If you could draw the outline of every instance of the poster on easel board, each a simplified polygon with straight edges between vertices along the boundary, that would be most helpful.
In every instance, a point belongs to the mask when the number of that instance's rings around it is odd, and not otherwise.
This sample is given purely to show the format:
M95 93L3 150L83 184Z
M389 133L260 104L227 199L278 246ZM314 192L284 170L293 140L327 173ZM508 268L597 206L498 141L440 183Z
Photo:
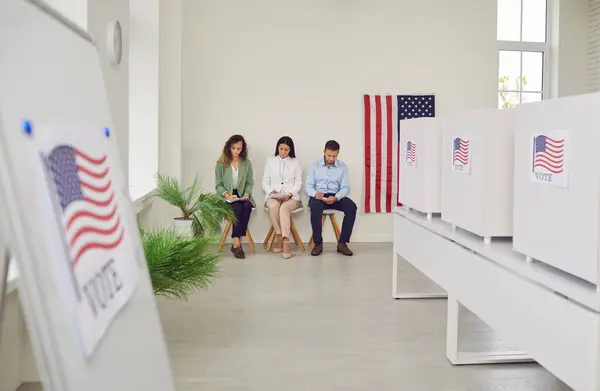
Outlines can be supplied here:
M40 157L39 162L45 175L47 193L40 193L41 197L50 197L53 206L54 222L62 241L64 253L56 266L67 269L61 274L69 278L63 282L73 300L72 315L76 320L85 357L89 357L110 326L114 318L132 296L137 285L139 272L135 259L135 250L129 236L137 232L137 228L128 226L126 220L122 218L122 203L118 193L122 186L109 152L110 129L102 128L83 133L75 126L56 125L37 128L35 122L27 120L22 125L23 136Z
M111 86L104 81L118 70L104 66L106 61L104 47L96 45L93 37L73 24L41 0L2 0L0 4L0 160L0 197L5 202L10 251L19 272L15 283L40 380L45 391L90 391L119 390L173 391L175 387L166 343L147 266L136 217L129 194L127 176L127 156L119 145L123 132L119 118L113 118L110 102Z

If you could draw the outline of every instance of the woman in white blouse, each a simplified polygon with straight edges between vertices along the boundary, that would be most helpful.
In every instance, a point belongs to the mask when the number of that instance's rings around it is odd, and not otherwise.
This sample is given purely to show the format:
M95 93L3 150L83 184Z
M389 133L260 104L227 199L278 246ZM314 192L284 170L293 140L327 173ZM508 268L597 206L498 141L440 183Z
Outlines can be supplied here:
M301 165L295 154L295 150L293 141L290 137L284 136L279 139L277 143L274 156L268 157L265 165L262 186L266 196L266 205L269 209L271 221L276 235L276 241L274 252L279 253L283 251L283 257L287 259L291 257L289 237L290 238L291 212L299 207L301 203L300 200L303 174Z

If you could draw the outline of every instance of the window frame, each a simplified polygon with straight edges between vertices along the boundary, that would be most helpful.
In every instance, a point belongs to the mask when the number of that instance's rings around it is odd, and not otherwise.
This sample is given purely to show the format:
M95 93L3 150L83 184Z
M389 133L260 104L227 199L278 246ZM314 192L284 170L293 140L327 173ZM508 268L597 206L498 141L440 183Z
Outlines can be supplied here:
M520 101L516 104L522 104L522 93L541 93L542 100L546 100L551 95L550 88L551 79L550 78L550 63L549 59L550 47L550 20L549 15L551 15L550 9L552 1L546 0L545 31L545 42L516 41L496 40L497 44L496 57L496 103L498 107L501 105L499 95L501 91L499 87L500 69L500 51L509 51L520 52L521 56L520 67L520 77L522 77L523 70L522 55L525 52L535 52L542 53L542 86L541 90L512 90L505 90L509 93L517 93ZM520 36L522 39L523 27L523 6L524 0L520 0L521 7L520 18ZM498 11L498 2L503 0L497 0L496 17L496 37L497 35Z

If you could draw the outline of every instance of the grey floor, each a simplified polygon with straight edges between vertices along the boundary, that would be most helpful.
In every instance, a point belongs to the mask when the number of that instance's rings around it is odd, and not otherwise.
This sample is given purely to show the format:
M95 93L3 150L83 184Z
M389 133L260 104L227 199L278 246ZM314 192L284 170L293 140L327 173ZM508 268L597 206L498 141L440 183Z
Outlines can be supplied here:
M354 244L355 257L344 257L335 253L333 245L326 245L326 252L319 258L304 254L286 260L261 250L244 260L233 259L225 252L220 274L209 290L193 295L186 303L159 299L159 305L176 379L178 391L248 390L267 391L332 391L336 390L367 391L403 391L528 390L565 391L570 389L537 364L513 364L453 367L445 357L446 300L419 300L394 301L391 297L391 244ZM489 348L515 350L515 346L500 339L474 315L463 308L460 321L465 326L459 343L468 351ZM437 288L408 264L401 268L401 278L407 290L433 291ZM23 391L32 391L40 388L23 388Z
M209 290L195 295L187 302L159 301L179 391L214 390L309 391L350 390L379 391L389 390L424 391L495 390L499 389L561 391L570 389L537 364L517 364L453 367L445 357L446 300L420 301L396 301L391 298L391 244L354 244L355 257L345 257L336 254L331 243L321 257L304 254L287 260L261 250L244 260L234 260L226 252L220 275ZM516 347L498 339L489 328L465 309L460 318L476 338L461 337L461 344L470 351L491 346L512 350ZM408 282L407 288L435 290L425 277L408 265L401 269L401 280Z

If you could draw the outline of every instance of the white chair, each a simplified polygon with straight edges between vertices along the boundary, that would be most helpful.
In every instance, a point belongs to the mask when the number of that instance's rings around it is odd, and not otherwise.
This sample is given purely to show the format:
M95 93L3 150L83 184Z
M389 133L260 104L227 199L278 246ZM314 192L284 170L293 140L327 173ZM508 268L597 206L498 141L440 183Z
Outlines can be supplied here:
M290 223L290 227L292 235L294 239L294 242L299 249L303 252L305 251L305 248L301 238L297 231L293 221L292 215L301 212L303 209L302 203L299 207L292 211L290 218L291 219ZM271 249L275 240L276 234L272 224L263 242L263 246L265 247L267 251L271 251ZM264 208L268 213L270 209L266 206Z
M334 209L326 209L323 211L322 222L323 227L328 216L331 223L336 237L336 241L339 242L341 234L341 229L335 215L336 213L340 213L342 212ZM313 247L314 241L312 234L308 244Z

